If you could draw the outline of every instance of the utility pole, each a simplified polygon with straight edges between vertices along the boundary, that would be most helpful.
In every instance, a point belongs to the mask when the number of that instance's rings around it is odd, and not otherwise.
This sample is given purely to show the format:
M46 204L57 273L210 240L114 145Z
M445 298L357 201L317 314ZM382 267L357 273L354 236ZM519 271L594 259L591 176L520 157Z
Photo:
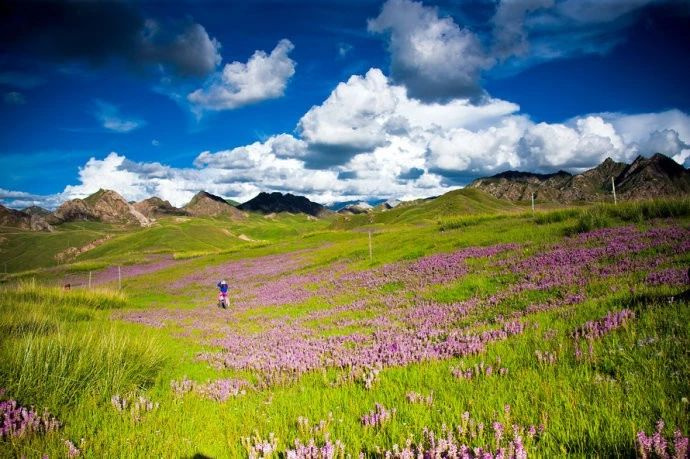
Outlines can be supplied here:
M534 191L531 195L531 202L533 217L535 216L535 195Z
M615 185L614 177L611 177L612 189L614 201L614 204L617 205L617 201Z
M370 262L374 261L373 260L372 247L372 233L370 229L368 233L369 247L369 252Z

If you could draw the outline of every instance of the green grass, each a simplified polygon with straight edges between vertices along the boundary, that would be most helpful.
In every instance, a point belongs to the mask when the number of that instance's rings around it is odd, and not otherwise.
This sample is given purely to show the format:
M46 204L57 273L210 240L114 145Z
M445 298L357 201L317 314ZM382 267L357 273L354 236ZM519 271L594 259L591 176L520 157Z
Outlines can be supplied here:
M142 336L134 338L120 332L117 325L110 323L101 310L126 307L127 299L121 292L107 291L62 290L24 282L16 287L3 289L0 307L0 328L3 338L0 348L0 379L5 382L5 388L18 398L60 412L67 406L73 406L85 397L108 397L112 394L151 385L164 360L161 350L155 342Z
M312 221L300 216L280 216L273 220L254 215L239 223L218 219L163 219L148 229L126 229L87 223L63 227L55 235L21 232L1 234L8 239L0 247L19 257L5 285L0 288L0 386L21 403L47 409L64 423L59 433L0 441L0 457L65 457L64 438L77 443L84 437L83 453L89 457L247 457L241 439L256 432L265 439L273 431L283 452L298 437L308 441L295 422L302 415L315 424L334 415L327 428L331 438L343 441L354 458L359 451L376 457L376 447L390 448L412 436L418 439L423 429L460 425L462 413L469 410L473 418L488 423L509 404L513 421L522 425L545 423L546 432L531 452L538 457L635 457L635 432L652 430L659 417L666 421L668 438L676 426L688 435L690 412L686 401L690 396L690 305L676 299L682 288L642 286L645 273L605 279L593 279L581 289L588 301L526 316L528 326L523 334L489 344L482 354L383 369L370 391L358 382L343 382L348 370L315 371L219 404L194 394L176 398L169 384L186 376L198 382L235 377L258 381L253 373L214 368L196 360L197 353L215 349L196 333L184 334L181 326L169 325L161 329L120 321L121 314L160 309L171 313L213 307L213 286L192 286L177 292L169 288L176 279L229 261L298 250L303 260L300 274L336 266L344 271L374 268L393 262L469 247L511 242L521 245L513 254L526 256L579 231L633 223L648 228L669 217L681 226L690 226L687 200L586 206L538 212L535 217L524 208L496 201L466 189L437 202L431 201L375 214L374 218L352 216L350 220ZM250 335L264 331L276 320L288 320L317 335L336 339L354 333L373 333L366 321L386 313L386 306L375 299L387 295L416 295L444 303L490 297L519 281L516 275L500 271L493 261L482 259L469 262L470 273L453 283L412 293L400 282L389 282L374 291L357 290L335 298L314 297L301 303L231 312L223 325ZM65 273L93 271L116 260L124 263L160 253L174 255L178 262L163 270L124 281L124 292L108 290L64 290L45 286ZM473 311L453 326L473 331L496 327L500 317L523 312L527 306L581 291L576 288L520 292L494 305ZM636 319L593 343L591 356L576 361L570 332L584 323L625 307L635 310ZM32 260L18 248L46 244L46 253L60 251L67 238L97 239L108 233L114 237L63 267ZM118 413L109 402L112 395L144 396L160 404L159 408L136 419L128 412ZM509 369L507 376L459 380L451 376L451 367L497 363ZM378 402L397 410L392 421L379 429L363 428L359 418ZM363 310L341 312L314 320L309 315L365 298L373 301ZM406 392L434 393L432 407L407 403ZM534 355L536 350L556 352L556 365L539 364ZM687 266L688 255L679 254L666 262L671 266ZM369 260L368 229L372 229L373 259ZM493 437L488 429L479 443L490 443ZM240 233L260 242L239 241ZM30 274L35 283L17 281Z
M520 209L507 201L499 200L479 190L466 188L447 193L435 199L413 204L403 203L390 210L368 214L363 214L348 216L342 216L333 221L332 228L343 229L349 229L372 224L381 224L404 223L409 224L430 223L442 219L452 217L493 213Z

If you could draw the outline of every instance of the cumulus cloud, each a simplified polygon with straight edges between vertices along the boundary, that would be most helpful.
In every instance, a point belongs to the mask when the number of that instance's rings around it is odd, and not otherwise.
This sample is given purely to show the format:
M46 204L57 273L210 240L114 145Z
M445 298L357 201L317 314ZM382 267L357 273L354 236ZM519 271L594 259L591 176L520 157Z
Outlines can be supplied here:
M424 101L446 101L457 98L468 98L476 100L484 95L481 85L482 73L493 69L494 76L508 74L545 61L585 54L606 54L626 39L625 31L641 20L653 20L645 14L657 3L667 3L669 8L677 8L687 15L687 9L681 2L649 0L613 1L583 0L499 0L490 22L491 29L476 28L472 31L469 25L457 22L454 18L440 15L438 9L413 0L386 0L378 16L368 21L368 31L386 36L391 57L390 74L394 81L407 87L409 96Z
M393 137L412 135L416 132L438 132L461 127L476 128L491 125L503 117L517 111L520 107L509 102L495 99L487 99L481 104L473 104L463 99L457 99L444 103L433 102L427 103L408 97L405 86L392 84L380 69L371 69L363 76L353 75L347 82L339 84L322 104L311 108L298 122L298 132L309 147L310 155L306 158L313 167L322 167L345 163L356 154L370 151L389 144Z
M203 26L190 20L164 22L144 18L136 5L128 2L79 2L65 1L59 2L40 0L28 2L8 2L3 9L3 26L0 30L0 38L6 51L32 54L62 63L66 60L85 61L93 65L101 65L113 60L121 60L137 71L147 67L162 66L171 72L183 76L204 76L215 70L220 61L220 43L209 36Z
M480 72L492 65L492 60L484 51L477 35L468 29L459 27L451 17L439 17L437 9L409 0L388 0L377 17L368 21L368 29L372 32L389 34L389 49L391 53L391 76L398 82L405 84L410 96L426 101L442 101L459 97L475 97L481 94L479 82Z
M126 133L132 131L145 125L145 121L139 119L124 117L120 115L118 107L103 101L97 100L95 101L96 109L94 115L105 129L119 133Z
M536 123L520 112L518 106L507 101L487 98L482 104L473 104L464 98L443 102L424 102L407 96L406 87L394 83L378 69L372 69L362 76L354 76L337 86L322 104L312 107L300 120L296 134L279 134L257 142L220 151L199 153L190 167L180 168L156 162L135 162L121 154L111 153L101 159L92 157L79 170L79 183L67 186L62 193L44 197L5 191L0 197L3 202L39 203L49 207L67 199L86 196L105 186L119 192L128 200L139 200L156 195L178 206L184 205L200 189L240 201L246 201L262 191L288 191L324 203L375 198L410 199L441 194L479 177L511 169L545 172L565 169L575 173L595 166L607 157L630 163L638 154L665 153L681 163L690 158L690 116L677 110L638 114L603 113L583 115L561 123Z
M212 77L205 88L196 90L188 95L187 100L199 108L210 110L229 110L268 99L281 97L284 93L288 81L295 73L295 62L287 56L294 48L293 44L287 39L282 39L269 55L263 51L257 50L246 63L236 61L226 65L220 73Z

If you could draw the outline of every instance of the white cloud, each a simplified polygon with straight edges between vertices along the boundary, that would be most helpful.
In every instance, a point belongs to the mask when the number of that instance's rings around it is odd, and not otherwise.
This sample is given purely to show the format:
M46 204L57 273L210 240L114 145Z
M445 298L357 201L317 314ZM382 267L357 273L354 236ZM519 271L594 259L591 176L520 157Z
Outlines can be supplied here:
M145 125L145 121L139 119L128 117L124 117L119 113L119 109L113 105L96 99L95 104L97 108L94 114L101 123L102 127L108 130L120 133L126 133L132 131Z
M0 189L0 201L8 203L36 203L51 207L64 200L86 196L103 187L114 189L130 201L158 196L178 206L184 205L200 189L240 201L248 200L261 191L288 191L323 203L376 197L409 199L441 194L476 177L512 169L551 172L560 169L576 172L595 166L607 157L628 163L638 154L650 155L660 150L682 164L690 157L690 116L677 110L658 113L632 114L605 113L584 115L561 123L535 123L519 112L519 107L507 101L487 98L483 104L473 104L465 99L427 103L408 97L404 86L393 84L379 69L371 69L366 75L353 77L337 86L322 104L311 108L298 123L298 136L283 133L251 144L214 152L201 152L189 168L178 168L155 162L135 162L118 153L110 153L104 159L91 158L79 170L79 183L67 187L58 195L38 196Z
M389 49L391 53L391 74L395 81L405 84L411 97L427 101L432 100L437 101L460 97L473 97L481 94L479 83L480 72L493 64L492 59L486 55L476 34L467 29L461 28L449 17L439 17L437 9L409 0L387 0L377 18L368 21L368 28L371 32L382 33L390 32Z
M342 164L355 154L367 152L390 143L393 138L422 132L428 135L459 128L475 129L491 126L505 117L518 111L520 107L509 102L496 99L486 99L484 103L476 105L465 99L457 99L444 103L431 102L425 103L408 97L405 87L391 84L386 76L378 69L370 69L365 76L352 76L347 82L339 84L322 104L311 108L299 121L298 131L316 158L309 158L321 165Z
M235 62L226 65L221 73L213 76L205 88L196 90L187 96L188 101L200 109L213 110L228 110L269 99L281 97L284 93L288 81L295 73L295 63L288 55L294 47L289 40L283 39L276 46L270 54L258 50L250 58L247 63Z

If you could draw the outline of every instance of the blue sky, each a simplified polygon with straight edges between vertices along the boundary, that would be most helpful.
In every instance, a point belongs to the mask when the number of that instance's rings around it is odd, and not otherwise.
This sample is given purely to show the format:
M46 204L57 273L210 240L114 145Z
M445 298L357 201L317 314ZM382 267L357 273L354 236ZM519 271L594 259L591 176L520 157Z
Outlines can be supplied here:
M86 196L101 187L112 188L134 201L156 194L180 206L200 189L243 201L262 191L289 191L321 202L392 197L405 199L439 194L477 177L512 169L544 172L564 169L576 172L595 165L608 156L624 162L659 151L688 166L690 154L690 91L686 82L690 60L690 3L685 1L504 0L455 2L359 1L152 2L148 3L8 2L0 22L0 117L0 202L17 208L34 203L53 208L66 199Z

